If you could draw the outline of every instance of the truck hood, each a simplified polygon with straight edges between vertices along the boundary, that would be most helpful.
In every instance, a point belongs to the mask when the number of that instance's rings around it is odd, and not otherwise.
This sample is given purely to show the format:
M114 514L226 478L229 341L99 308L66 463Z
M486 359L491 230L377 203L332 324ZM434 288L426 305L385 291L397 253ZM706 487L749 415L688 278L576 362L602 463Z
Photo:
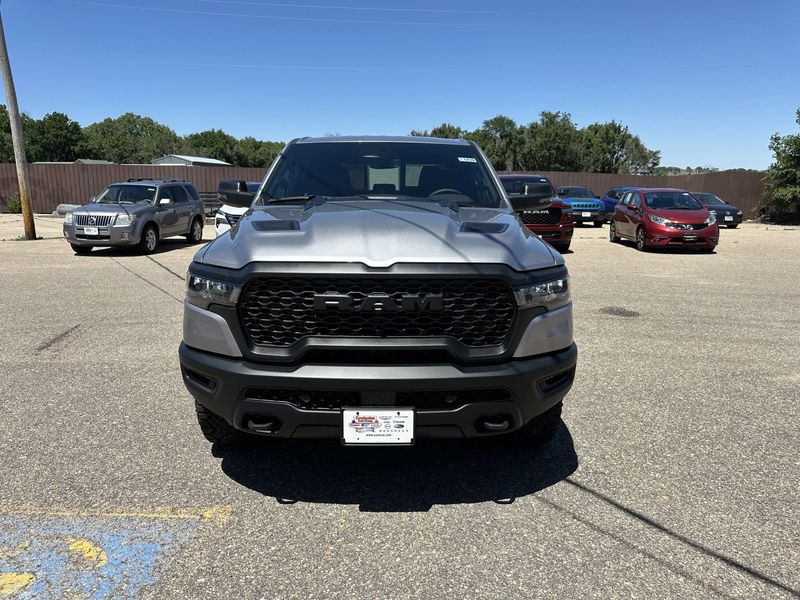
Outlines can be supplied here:
M563 264L563 258L524 227L510 209L494 209L467 207L456 209L431 201L371 200L341 200L295 206L258 207L247 212L231 232L218 238L195 254L196 262L237 270L252 262L355 262L376 268L386 268L398 263L450 263L503 264L521 272Z

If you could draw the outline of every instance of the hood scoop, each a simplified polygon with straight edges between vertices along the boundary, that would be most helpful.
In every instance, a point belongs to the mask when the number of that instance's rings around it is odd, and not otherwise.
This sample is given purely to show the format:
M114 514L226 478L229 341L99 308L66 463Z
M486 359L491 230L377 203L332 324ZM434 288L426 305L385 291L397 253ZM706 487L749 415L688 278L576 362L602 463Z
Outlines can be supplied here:
M465 233L497 234L505 232L508 227L507 223L475 222L466 222L461 225L460 232Z
M299 221L295 220L289 220L285 219L281 220L275 219L270 219L268 220L258 220L253 222L252 225L255 230L264 232L285 231L300 231L300 226Z

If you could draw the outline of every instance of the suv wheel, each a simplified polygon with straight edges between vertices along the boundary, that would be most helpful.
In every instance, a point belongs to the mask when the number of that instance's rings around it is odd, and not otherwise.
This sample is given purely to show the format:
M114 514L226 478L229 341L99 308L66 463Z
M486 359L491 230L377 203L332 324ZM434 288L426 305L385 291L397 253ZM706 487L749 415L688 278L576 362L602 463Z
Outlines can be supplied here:
M613 220L610 222L609 233L609 239L611 243L619 243L621 238L617 235L615 222Z
M570 243L569 242L565 244L554 244L553 246L558 252L563 254L564 253L568 251L570 247Z
M536 446L549 442L556 434L560 427L563 402L557 404L544 413L533 419L516 432L512 434L516 439L517 443Z
M644 228L640 226L637 228L636 235L636 246L637 250L644 252L647 248Z
M733 223L731 224L727 224L726 227L730 229L735 229L739 226L738 225L737 223Z
M70 245L75 254L81 255L90 253L94 246L87 246L72 244Z
M213 413L196 401L195 402L195 407L198 424L205 438L211 443L225 445L232 444L243 439L243 434L234 428L221 417Z
M203 233L203 224L201 219L198 217L194 219L191 225L189 233L185 236L187 240L192 243L198 243L202 241Z
M594 221L593 223L594 227L602 227L603 225L603 221Z
M142 251L147 254L153 253L156 249L158 245L158 231L154 225L150 224L145 227L142 233L140 242L139 244Z

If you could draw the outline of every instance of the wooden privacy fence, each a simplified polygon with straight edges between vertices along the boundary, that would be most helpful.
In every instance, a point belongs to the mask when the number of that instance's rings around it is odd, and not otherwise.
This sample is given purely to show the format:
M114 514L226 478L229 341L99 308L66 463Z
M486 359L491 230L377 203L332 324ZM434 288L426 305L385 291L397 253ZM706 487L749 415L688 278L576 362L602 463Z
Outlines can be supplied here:
M261 180L267 169L259 168L138 165L46 164L30 164L31 193L34 213L50 213L61 203L82 204L101 192L107 185L133 178L178 178L190 181L201 194L215 193L220 179ZM696 175L668 176L642 176L611 174L552 172L540 173L550 178L554 185L581 185L590 187L599 195L612 186L678 187L692 191L713 193L743 209L745 218L754 216L753 210L763 193L763 173L751 171L730 171ZM19 192L14 164L0 164L0 211L5 212L5 201Z

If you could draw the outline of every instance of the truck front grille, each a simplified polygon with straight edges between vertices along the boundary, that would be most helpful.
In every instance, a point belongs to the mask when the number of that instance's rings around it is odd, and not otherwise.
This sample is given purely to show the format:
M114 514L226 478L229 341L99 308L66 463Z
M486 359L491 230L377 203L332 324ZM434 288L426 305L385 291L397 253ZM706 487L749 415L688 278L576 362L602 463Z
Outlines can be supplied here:
M488 347L501 345L509 335L516 308L511 289L505 282L494 279L410 279L406 278L290 279L261 277L253 280L245 286L239 305L239 315L243 330L251 345L270 347L289 346L305 338L314 336L335 337L403 338L452 338L467 347ZM377 310L362 306L369 295L379 295L390 298L400 307L404 298L441 296L441 310L433 310L429 307L415 310ZM352 305L347 311L334 308L315 309L314 297L322 294L335 294L352 299Z
M442 410L455 409L467 404L483 402L498 402L511 401L514 397L510 390L502 388L458 390L436 390L408 391L381 393L381 401L377 402L370 392L305 390L250 388L244 392L244 398L271 401L286 402L298 408L309 410L337 411L345 407L372 406L387 406L410 407L420 410ZM393 398L394 402L389 404Z
M75 224L83 226L90 226L105 227L109 225L115 215L105 214L92 215L90 214L82 214L78 213L74 214Z
M561 221L562 211L559 209L548 209L550 210L536 211L527 211L520 213L521 220L525 224L557 224Z

